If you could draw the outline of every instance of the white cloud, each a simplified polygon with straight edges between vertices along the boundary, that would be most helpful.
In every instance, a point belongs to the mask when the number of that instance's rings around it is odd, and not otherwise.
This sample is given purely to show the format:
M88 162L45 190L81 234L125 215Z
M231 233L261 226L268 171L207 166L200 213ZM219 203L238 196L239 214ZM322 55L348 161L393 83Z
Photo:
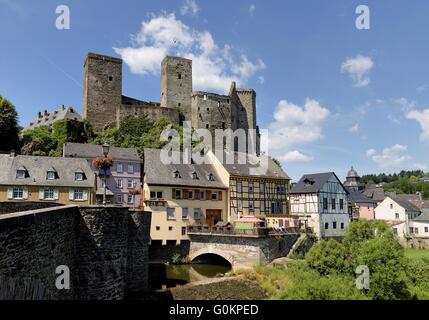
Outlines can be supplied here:
M416 120L420 125L422 131L420 136L420 140L424 142L429 142L429 109L425 109L423 110L415 110L409 111L406 115L407 118Z
M408 112L414 109L416 105L417 104L413 101L409 101L405 98L401 97L403 98L394 99L393 101L401 107L401 108L404 112Z
M294 150L288 152L282 156L277 157L278 160L286 163L297 162L309 162L313 160L313 157L300 152L301 151Z
M349 130L349 132L353 133L357 133L359 130L359 125L357 122L356 124L352 126Z
M307 144L313 142L323 139L322 129L324 121L326 120L330 113L328 109L321 106L319 102L315 100L307 98L302 107L285 100L281 100L278 104L273 114L274 120L269 126L268 138L269 142L270 154L279 158L279 160L287 162L307 162L313 160L312 156L301 153L296 148Z
M193 60L193 84L196 90L206 90L211 89L227 91L232 81L236 80L238 85L243 85L256 73L266 67L264 63L260 58L254 62L250 61L246 55L242 53L238 55L233 53L230 45L219 46L214 40L210 32L194 30L176 18L174 14L163 13L157 16L153 15L148 21L143 21L141 29L137 34L132 36L132 46L114 49L130 68L131 72L142 75L151 74L159 75L161 61L167 55L175 55L185 57Z
M370 149L368 150L367 150L366 154L369 158L370 157L376 154L378 152L374 149Z
M403 153L407 152L407 146L396 144L394 145L383 149L381 153L377 152L375 149L369 149L366 154L370 158L376 163L378 164L380 168L395 168L399 167L412 159L413 158Z
M182 15L186 15L189 14L193 16L197 15L199 11L199 7L196 2L195 0L185 0L181 8L180 12Z
M391 123L396 124L400 124L400 122L401 122L399 118L391 114L389 114L388 117L388 119Z
M258 77L258 81L260 84L264 84L265 82L265 77L264 76L260 76Z
M249 13L251 17L253 17L256 9L256 6L253 4L251 4L249 8Z
M373 67L374 63L370 57L363 56L358 54L356 57L347 59L343 63L341 67L341 73L348 73L354 82L354 86L358 88L367 86L370 82L369 73Z

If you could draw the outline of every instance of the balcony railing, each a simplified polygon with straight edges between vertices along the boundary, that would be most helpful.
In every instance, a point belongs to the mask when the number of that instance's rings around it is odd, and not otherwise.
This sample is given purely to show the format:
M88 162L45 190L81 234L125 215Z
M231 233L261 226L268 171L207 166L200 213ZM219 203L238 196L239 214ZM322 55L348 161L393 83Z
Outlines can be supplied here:
M269 232L269 228L263 228L241 229L237 229L231 226L224 227L214 226L211 227L202 225L188 226L188 234L220 235L242 236L257 237L263 237L268 236Z

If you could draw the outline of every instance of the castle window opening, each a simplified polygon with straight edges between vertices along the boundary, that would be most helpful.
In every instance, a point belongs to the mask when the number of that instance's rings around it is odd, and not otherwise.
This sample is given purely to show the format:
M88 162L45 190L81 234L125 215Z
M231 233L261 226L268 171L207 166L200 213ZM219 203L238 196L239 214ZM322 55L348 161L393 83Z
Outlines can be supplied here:
M222 129L225 129L225 122L222 122Z
M178 77L178 79L181 79L181 74L179 72Z
M178 106L179 107L181 107L181 103L179 101Z
M111 76L109 76L109 81L112 81L113 79L113 77Z
M208 129L209 128L209 124L206 124L206 128Z
M228 98L227 101L228 105L230 101Z
M207 108L207 111L209 111L209 108Z
M220 107L220 101L216 102L218 103L218 107Z
M156 230L159 231L160 230L160 226L156 226Z

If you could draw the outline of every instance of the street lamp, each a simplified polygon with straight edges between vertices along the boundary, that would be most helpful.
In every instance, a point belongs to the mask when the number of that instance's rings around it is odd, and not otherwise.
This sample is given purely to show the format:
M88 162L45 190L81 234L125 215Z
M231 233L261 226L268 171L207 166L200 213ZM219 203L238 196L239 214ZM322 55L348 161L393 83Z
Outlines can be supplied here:
M106 176L106 168L104 168L104 182L103 199L103 206L107 205L106 204L106 189L107 185ZM107 157L109 152L110 146L109 144L105 143L102 146L103 154L105 158Z

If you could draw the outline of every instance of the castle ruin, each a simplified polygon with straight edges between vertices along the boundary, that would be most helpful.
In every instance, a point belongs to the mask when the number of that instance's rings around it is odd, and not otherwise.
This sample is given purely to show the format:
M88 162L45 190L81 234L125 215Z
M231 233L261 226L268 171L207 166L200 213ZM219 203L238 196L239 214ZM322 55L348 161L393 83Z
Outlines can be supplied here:
M84 66L83 117L89 120L95 130L99 131L111 127L118 127L122 119L130 115L136 116L145 112L152 120L164 116L171 119L173 123L181 124L185 121L190 121L194 129L204 128L210 130L213 136L216 129L243 129L247 135L249 129L256 129L257 146L259 139L258 128L256 124L256 92L252 89L244 89L236 88L236 82L232 82L228 95L224 95L208 92L199 91L193 92L192 85L192 60L179 57L166 56L161 63L161 84L160 103L142 101L122 95L122 59L92 53L88 53Z

